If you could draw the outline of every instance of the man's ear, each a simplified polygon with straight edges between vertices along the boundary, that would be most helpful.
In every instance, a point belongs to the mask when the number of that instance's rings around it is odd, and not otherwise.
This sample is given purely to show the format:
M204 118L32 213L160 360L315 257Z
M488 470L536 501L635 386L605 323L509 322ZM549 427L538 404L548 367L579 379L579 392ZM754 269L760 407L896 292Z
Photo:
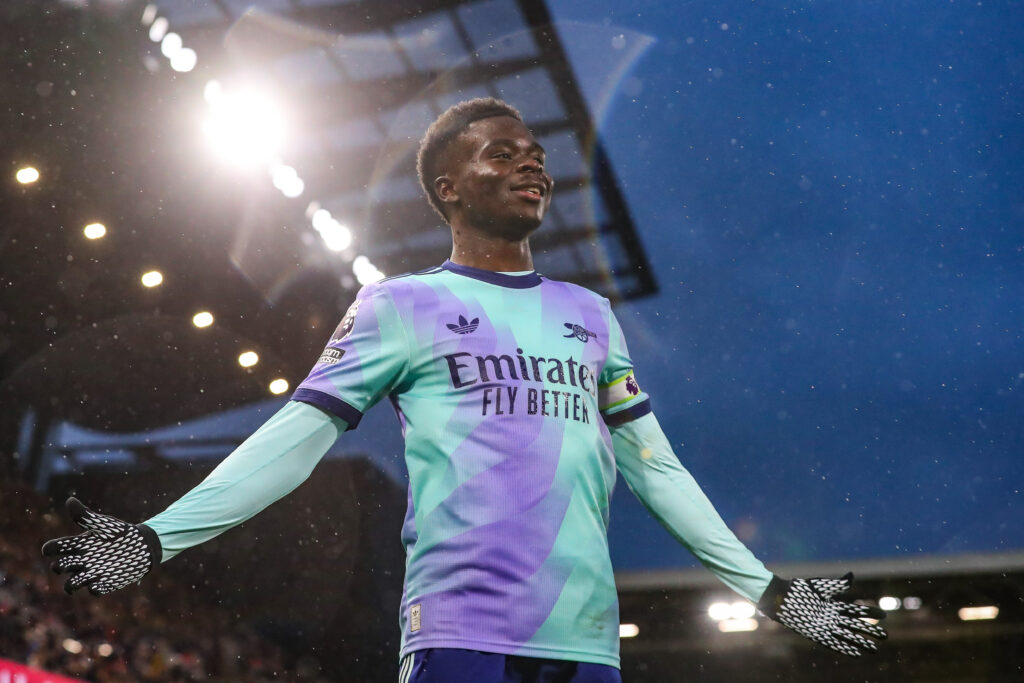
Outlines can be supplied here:
M448 204L453 204L459 201L458 193L451 178L447 176L440 176L434 180L434 188L436 195L441 203Z

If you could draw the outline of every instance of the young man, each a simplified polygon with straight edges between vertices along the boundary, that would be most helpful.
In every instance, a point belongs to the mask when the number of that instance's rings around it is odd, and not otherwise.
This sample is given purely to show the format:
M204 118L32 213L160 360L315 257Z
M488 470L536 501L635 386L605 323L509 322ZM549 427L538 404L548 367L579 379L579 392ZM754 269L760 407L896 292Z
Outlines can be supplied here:
M548 279L534 272L529 242L551 203L553 181L544 168L545 154L513 107L488 97L456 104L431 125L421 144L417 166L428 200L452 228L452 257L441 266L363 286L310 373L285 406L194 489L145 524L133 525L90 511L72 498L67 505L86 533L48 542L42 552L58 557L53 569L73 572L65 587L103 594L140 580L153 566L248 519L304 481L340 433L357 426L363 413L387 395L404 430L410 502L402 535L408 558L401 612L401 682L619 681L618 605L606 534L610 498L617 470L653 515L727 585L788 627L839 652L854 656L877 648L867 636L885 638L885 631L862 617L882 618L881 610L834 600L852 578L784 580L774 576L735 538L672 451L633 372L624 337L607 299L575 285Z

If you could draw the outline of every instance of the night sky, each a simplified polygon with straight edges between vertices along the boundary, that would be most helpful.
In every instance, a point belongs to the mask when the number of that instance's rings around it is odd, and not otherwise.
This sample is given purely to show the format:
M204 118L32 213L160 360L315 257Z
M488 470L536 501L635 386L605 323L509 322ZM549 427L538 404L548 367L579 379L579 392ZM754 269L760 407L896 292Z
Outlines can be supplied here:
M669 2L632 3L577 0L551 3L566 40L661 287L660 295L617 308L641 382L680 457L739 536L768 562L1007 550L1024 547L1024 324L1024 173L1020 159L1024 129L1022 4L962 2L847 3ZM695 561L637 504L620 479L612 514L612 555L618 569L691 564ZM622 73L610 73L614 56L653 38Z

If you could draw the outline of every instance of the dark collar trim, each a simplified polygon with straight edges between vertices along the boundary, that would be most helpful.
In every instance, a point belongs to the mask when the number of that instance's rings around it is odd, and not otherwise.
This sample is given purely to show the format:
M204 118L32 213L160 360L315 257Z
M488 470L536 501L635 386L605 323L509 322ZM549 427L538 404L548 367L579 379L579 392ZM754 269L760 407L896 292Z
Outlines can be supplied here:
M458 264L446 260L441 267L454 273L503 287L518 289L523 289L533 287L541 283L541 277L536 271L523 275L508 275L503 273L485 270Z

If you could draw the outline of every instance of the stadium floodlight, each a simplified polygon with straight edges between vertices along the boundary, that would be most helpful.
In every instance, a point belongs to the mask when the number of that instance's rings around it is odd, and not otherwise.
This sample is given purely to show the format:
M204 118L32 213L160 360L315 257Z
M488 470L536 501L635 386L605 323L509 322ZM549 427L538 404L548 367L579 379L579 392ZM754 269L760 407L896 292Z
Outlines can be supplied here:
M141 276L141 281L144 286L148 288L152 288L160 285L163 281L162 273L153 269L152 271L148 271Z
M82 642L72 638L65 638L62 643L63 648L68 652L72 654L77 654L81 652L83 648Z
M21 184L31 184L39 180L40 174L39 172L35 167L27 166L18 170L15 175L16 180Z
M329 226L335 221L328 210L320 208L313 213L311 220L313 227L319 232L329 228Z
M964 621L983 620L989 620L997 618L999 611L998 606L970 606L964 607L958 610L958 615L960 619Z
M253 90L244 90L232 92L212 87L208 84L205 94L210 104L210 116L203 125L203 129L217 152L223 159L240 166L256 167L261 166L266 167L276 156L284 136L285 124L280 109L265 95Z
M620 625L620 630L619 632L620 638L631 638L636 637L639 633L639 628L636 624L624 623Z
M280 188L283 195L288 198L297 198L304 192L305 188L304 181L300 178L296 177L288 182L286 185Z
M922 604L922 600L920 597L912 596L906 596L902 601L904 609L911 610L916 610L921 608Z
M732 609L730 603L721 602L717 602L710 605L708 609L708 613L711 619L715 621L721 621L731 618L732 614Z
M102 657L110 657L113 653L113 647L108 643L101 643L97 648L97 654Z
M171 59L183 48L183 41L180 35L174 32L166 33L161 42L161 52L166 58Z
M351 245L352 239L351 231L345 226L335 221L334 223L320 233L328 249L338 252L343 251Z
M283 164L273 164L270 169L273 185L279 189L289 181L294 178L298 177L297 171L293 167Z
M756 609L754 605L747 601L737 601L732 603L720 602L716 602L710 605L708 609L708 613L710 618L715 621L736 620L741 620L753 618L756 613Z
M98 222L96 223L91 223L83 227L83 235L88 239L93 240L101 238L105 236L107 231L104 225Z
M345 225L337 224L335 227L321 234L328 249L339 252L343 251L351 245L352 241L351 231Z
M278 378L269 383L269 389L273 394L278 395L287 391L289 387L288 381L282 378Z
M245 351L238 356L238 363L243 367L251 367L257 364L259 360L258 354L253 351Z
M886 611L891 611L898 610L902 604L900 599L898 597L890 596L884 596L878 599L878 607Z
M273 164L270 170L273 184L286 197L291 198L295 198L301 195L305 188L304 181L298 176L297 172L293 167L282 164Z
M355 258L352 265L354 273L358 282L362 285L364 285L379 281L386 276L372 264L366 256L360 255Z
M757 620L752 618L746 619L726 619L718 622L718 627L720 631L724 633L745 632L756 631L759 625Z
M166 34L169 27L169 21L164 17L157 17L150 26L149 37L153 42L161 42Z
M193 325L199 328L204 328L210 326L214 321L213 315L208 311L200 311L195 314L192 319Z
M756 609L754 605L747 601L738 601L731 604L731 618L736 619L749 619L754 617L756 613Z
M144 26L150 26L157 17L158 9L156 5L150 2L144 9L141 19L141 24Z
M320 208L314 211L311 220L313 227L320 235L328 249L338 252L343 251L352 244L352 232L332 216L328 210ZM368 264L368 259L363 258Z
M190 48L183 47L170 58L170 65L173 70L180 72L188 72L195 68L197 61L197 53Z
M208 104L212 104L223 95L223 88L220 82L215 79L208 81L204 87L204 98Z

